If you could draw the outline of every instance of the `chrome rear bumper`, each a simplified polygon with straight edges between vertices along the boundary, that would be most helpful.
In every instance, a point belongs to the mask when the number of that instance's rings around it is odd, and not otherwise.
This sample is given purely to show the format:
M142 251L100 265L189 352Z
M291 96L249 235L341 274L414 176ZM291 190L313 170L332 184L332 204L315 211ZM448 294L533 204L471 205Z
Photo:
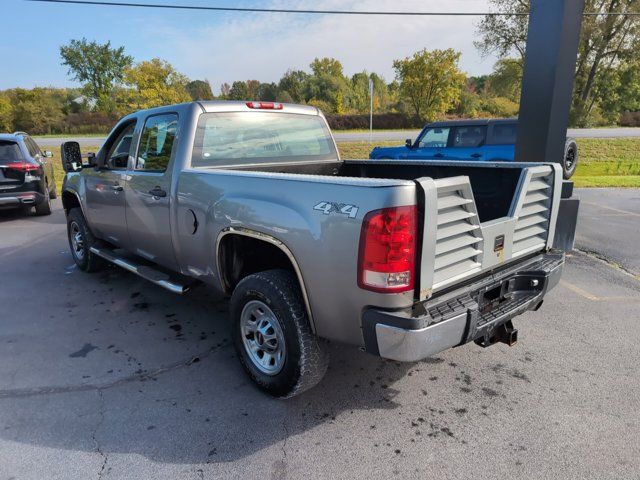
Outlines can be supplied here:
M500 328L516 316L528 310L535 310L541 305L544 295L559 282L564 263L564 253L548 253L534 258L529 262L496 273L431 300L415 304L411 311L392 312L370 309L363 314L363 329L367 351L392 360L411 362L420 360L450 348L475 340L489 344Z

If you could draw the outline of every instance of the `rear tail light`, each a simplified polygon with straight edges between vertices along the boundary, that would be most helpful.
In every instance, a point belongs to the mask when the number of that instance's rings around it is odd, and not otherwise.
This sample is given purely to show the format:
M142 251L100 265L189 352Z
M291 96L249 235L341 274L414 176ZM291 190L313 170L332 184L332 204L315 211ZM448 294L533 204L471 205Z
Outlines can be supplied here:
M361 231L358 266L358 284L361 288L383 293L396 293L414 290L416 257L417 221L417 207L413 205L381 209L370 212L364 218Z
M3 167L11 169L16 170L27 172L34 171L39 171L41 167L38 165L29 163L13 162L15 163L10 163L3 166Z
M283 104L281 103L267 102L246 102L247 107L254 109L263 109L282 110L283 108Z

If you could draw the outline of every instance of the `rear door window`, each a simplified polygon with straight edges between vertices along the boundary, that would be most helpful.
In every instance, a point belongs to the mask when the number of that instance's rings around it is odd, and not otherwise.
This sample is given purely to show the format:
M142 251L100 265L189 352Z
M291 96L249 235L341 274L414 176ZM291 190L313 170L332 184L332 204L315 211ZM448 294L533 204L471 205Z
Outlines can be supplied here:
M137 158L136 170L162 172L166 171L168 165L171 157L178 127L178 118L177 114L163 114L149 117L146 121L141 135Z
M517 124L513 123L514 124L494 124L492 133L491 138L489 143L496 145L514 145L516 141L517 131Z
M21 151L19 146L16 142L4 141L0 141L0 165L7 165L16 162L20 162L23 160Z
M451 140L451 147L460 147L473 148L482 146L485 144L487 128L486 126L462 126L458 127L455 127Z

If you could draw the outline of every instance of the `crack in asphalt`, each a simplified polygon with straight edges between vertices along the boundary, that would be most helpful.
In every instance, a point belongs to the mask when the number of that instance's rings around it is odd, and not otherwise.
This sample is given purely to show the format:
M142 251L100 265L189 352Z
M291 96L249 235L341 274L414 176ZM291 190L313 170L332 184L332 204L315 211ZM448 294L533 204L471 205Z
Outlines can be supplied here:
M598 260L604 263L608 266L624 273L636 280L640 280L640 275L632 271L623 265L614 260L613 260L598 252L590 250L586 250L575 247L572 251Z
M107 454L103 452L97 439L97 435L98 431L101 427L104 421L105 407L104 403L104 399L102 389L98 389L97 391L99 398L99 414L100 414L98 423L92 433L91 437L93 441L95 446L95 450L103 459L101 467L98 473L98 480L101 480L107 464L108 458Z
M139 381L144 381L152 379L160 375L171 372L190 365L197 361L208 357L229 346L230 343L225 342L220 345L209 349L203 352L191 356L186 360L181 360L148 372L139 373L111 381L100 384L85 384L65 386L56 386L19 389L0 390L0 399L5 399L29 397L45 395L96 390L100 392L124 384Z

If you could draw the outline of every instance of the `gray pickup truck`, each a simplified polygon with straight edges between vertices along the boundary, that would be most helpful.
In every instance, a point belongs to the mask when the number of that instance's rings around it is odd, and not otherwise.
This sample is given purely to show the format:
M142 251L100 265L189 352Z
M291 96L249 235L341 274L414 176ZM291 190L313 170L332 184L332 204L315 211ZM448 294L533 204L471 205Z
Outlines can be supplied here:
M327 368L326 340L349 344L388 359L412 362L473 340L484 347L499 342L514 344L518 335L510 320L523 312L539 308L547 291L558 283L564 263L564 252L553 248L561 194L562 172L560 165L548 164L341 160L324 117L315 107L263 102L212 102L182 104L136 112L119 121L98 153L85 164L77 142L63 143L62 160L66 173L62 199L68 222L69 243L75 261L82 271L93 272L111 262L178 294L199 283L229 296L233 341L246 372L259 387L274 396L289 397L316 385Z

